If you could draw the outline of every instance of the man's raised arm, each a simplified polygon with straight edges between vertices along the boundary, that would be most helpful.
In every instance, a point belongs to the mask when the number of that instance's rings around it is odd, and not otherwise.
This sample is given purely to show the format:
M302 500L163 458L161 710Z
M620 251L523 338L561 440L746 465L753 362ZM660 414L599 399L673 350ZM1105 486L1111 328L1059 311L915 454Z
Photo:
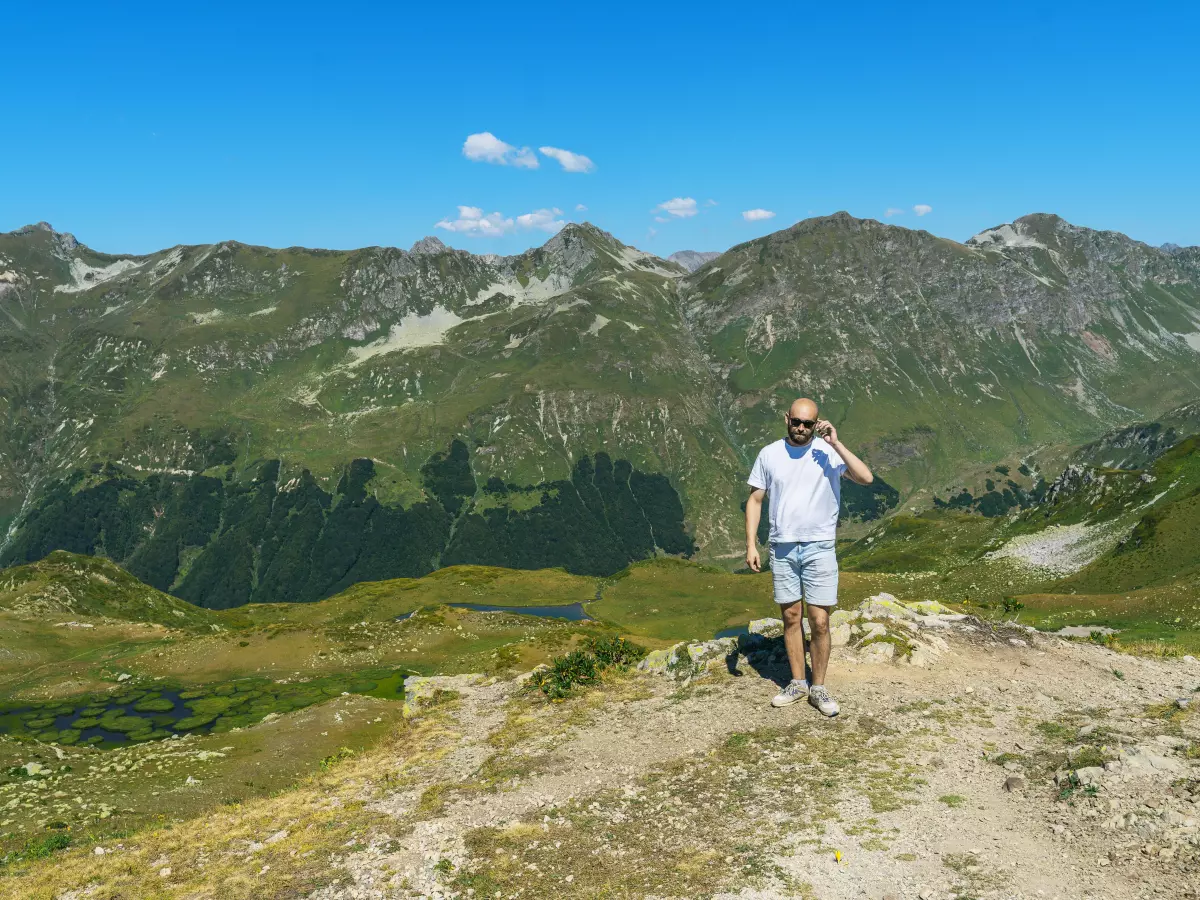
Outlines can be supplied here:
M873 481L873 474L866 464L840 442L836 429L831 423L823 420L817 423L817 431L824 439L842 458L846 465L845 475L851 480L861 485L870 485Z

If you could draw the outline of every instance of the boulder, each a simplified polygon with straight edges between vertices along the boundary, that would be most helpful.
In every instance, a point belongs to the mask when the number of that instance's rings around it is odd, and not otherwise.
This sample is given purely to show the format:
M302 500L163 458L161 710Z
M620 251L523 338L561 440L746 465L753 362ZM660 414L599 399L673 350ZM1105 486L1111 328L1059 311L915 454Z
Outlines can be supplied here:
M748 627L749 633L767 636L778 636L783 634L783 623L781 619L771 618L752 620Z
M886 619L915 620L919 615L901 603L893 596L887 593L880 593L869 598L860 604L859 610L863 616L873 619Z
M923 616L955 615L951 609L937 601L929 600L914 602L902 604L907 608Z
M853 611L837 609L830 614L829 620L831 629L838 627L844 624L850 624L856 621L860 618L858 611Z
M486 679L481 674L464 674L451 676L409 676L404 679L404 703L402 716L410 717L420 711L422 701L432 698L438 691L459 692L477 685Z
M687 655L693 666L701 666L714 659L723 659L738 651L738 642L736 638L728 637L686 645Z
M890 661L894 656L895 652L895 648L893 644L887 641L876 641L863 647L859 652L859 656L863 659L869 662L883 662Z
M1087 785L1099 784L1105 775L1105 769L1101 766L1092 766L1078 769L1074 771L1074 780L1077 784L1086 786Z
M830 628L831 647L842 647L847 645L851 638L851 626L848 621L841 624L835 625Z
M678 651L686 646L682 641L669 648L652 651L638 663L638 670L654 674L664 674L672 664Z

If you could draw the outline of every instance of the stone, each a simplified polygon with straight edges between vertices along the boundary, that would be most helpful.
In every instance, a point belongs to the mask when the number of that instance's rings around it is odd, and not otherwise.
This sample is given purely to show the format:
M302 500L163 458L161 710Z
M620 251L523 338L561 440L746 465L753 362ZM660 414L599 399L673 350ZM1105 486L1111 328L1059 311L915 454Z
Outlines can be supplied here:
M638 666L638 670L652 674L663 674L667 671L676 655L677 650L686 645L681 642L669 648L653 651L641 660ZM408 679L406 679L406 709L407 707L407 689Z
M125 682L130 680L132 676L128 673L122 673L117 677L118 682Z
M48 773L49 770L42 764L35 761L24 763L23 767L28 775L30 777Z
M1074 779L1078 784L1083 785L1098 784L1102 779L1105 773L1104 767L1099 766L1093 766L1077 769L1074 773Z
M422 701L431 699L439 691L462 693L466 689L477 685L486 680L482 674L475 673L449 676L409 676L404 679L404 703L402 715L407 718L416 714L422 709Z
M859 652L860 657L871 662L885 662L891 660L894 656L895 648L892 643L885 641L877 641L863 647Z
M698 643L688 644L686 648L687 655L693 666L701 666L714 659L725 658L738 651L738 642L736 638L728 637Z
M265 839L263 843L267 845L270 845L286 839L290 833L286 830L281 830L274 833Z
M830 634L831 646L836 647L842 647L847 646L851 638L851 626L848 622L830 628Z
M1018 774L1014 774L1005 779L1003 786L1007 792L1012 792L1024 790L1027 783L1025 777Z
M757 634L767 636L778 636L783 634L783 623L781 619L771 618L764 618L751 621L748 627L749 634Z
M926 668L932 665L937 659L939 655L932 648L922 645L917 645L913 651L904 658L907 663L913 666L921 668Z
M1021 647L1026 647L1029 645L1025 640L1017 638L1008 638L1008 643L1014 646Z
M915 620L919 615L902 604L893 596L887 593L880 593L869 598L861 603L859 607L860 614L868 618L887 618L903 620Z
M924 616L934 616L947 614L954 615L954 611L937 601L929 600L912 602L902 604L907 608Z
M874 637L883 636L887 634L887 627L879 623L871 622L866 625L864 629L863 636L864 641L868 640Z
M1097 726L1093 723L1091 723L1081 727L1077 733L1077 737L1082 738L1087 736L1095 732Z
M859 612L839 609L835 609L829 616L829 621L831 629L844 624L850 624L856 621L859 617Z
M1185 749L1191 744L1187 739L1172 735L1160 735L1155 738L1157 743L1172 749Z
M169 867L163 867L159 869L158 874L160 878L166 878L170 877L172 873L172 869Z
M97 856L103 856L107 852L105 848L101 846L96 846L93 851L93 854Z
M1189 707L1190 702L1190 698L1183 697L1176 699L1175 704L1178 709L1185 710Z

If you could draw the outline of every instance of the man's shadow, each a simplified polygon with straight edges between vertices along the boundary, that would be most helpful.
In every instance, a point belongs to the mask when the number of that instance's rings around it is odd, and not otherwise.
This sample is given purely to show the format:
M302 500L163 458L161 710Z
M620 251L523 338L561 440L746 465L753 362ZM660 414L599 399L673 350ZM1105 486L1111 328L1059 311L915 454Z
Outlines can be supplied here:
M739 677L745 674L745 669L750 669L761 677L772 681L781 688L785 687L793 680L783 636L771 637L754 634L738 635L738 647L726 655L726 666L731 675ZM805 664L805 677L811 681L811 674L806 655Z

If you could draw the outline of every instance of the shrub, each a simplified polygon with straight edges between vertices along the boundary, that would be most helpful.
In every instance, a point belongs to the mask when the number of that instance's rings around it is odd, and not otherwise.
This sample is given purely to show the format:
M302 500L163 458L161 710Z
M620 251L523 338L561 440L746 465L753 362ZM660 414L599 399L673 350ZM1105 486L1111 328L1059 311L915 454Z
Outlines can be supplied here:
M614 667L625 668L641 660L647 653L646 648L616 636L600 638L589 636L584 642L585 648L594 655L601 668Z
M647 649L616 636L604 638L587 637L584 642L584 648L555 658L550 667L536 671L531 679L531 685L539 689L551 700L560 700L568 697L576 685L592 685L598 683L602 672L609 668L626 668L646 655Z

